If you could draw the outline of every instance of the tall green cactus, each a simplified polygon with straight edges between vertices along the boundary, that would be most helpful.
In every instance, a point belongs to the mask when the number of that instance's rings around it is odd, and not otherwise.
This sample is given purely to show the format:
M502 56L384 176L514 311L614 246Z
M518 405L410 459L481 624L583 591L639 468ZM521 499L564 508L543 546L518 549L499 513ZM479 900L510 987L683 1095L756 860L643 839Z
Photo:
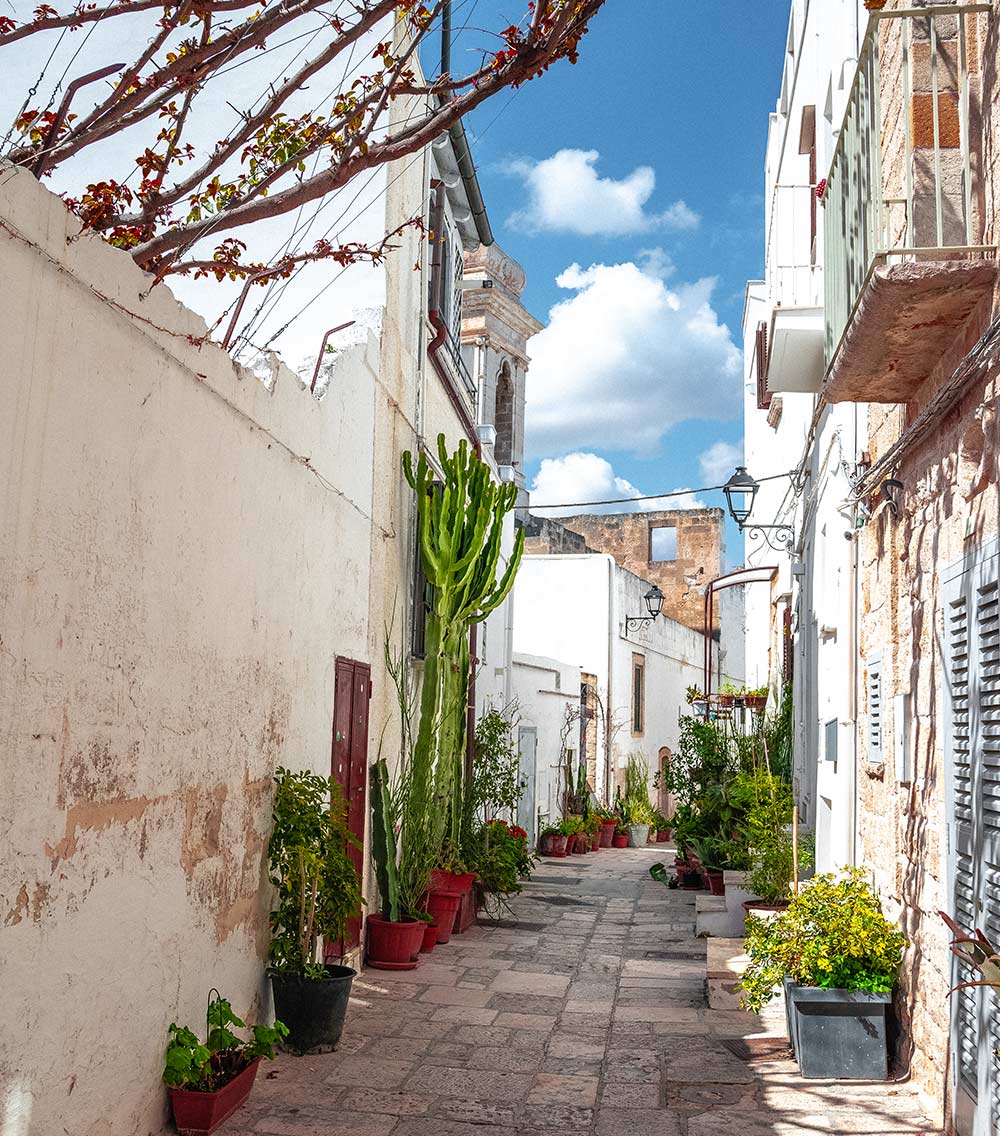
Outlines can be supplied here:
M382 918L398 923L401 917L400 884L397 862L396 828L397 812L392 796L388 769L385 759L380 757L370 769L372 824L371 834L372 854L379 894L382 904Z
M420 720L412 756L408 799L447 801L441 837L457 848L461 835L467 702L470 671L469 630L499 606L511 589L523 552L523 529L517 531L511 558L498 581L504 520L516 503L517 486L494 482L488 466L462 440L454 454L449 454L443 435L438 437L441 480L422 453L415 466L410 452L403 453L404 473L417 498L422 560L426 576L433 588L433 602L427 620ZM411 837L436 840L432 822L418 823L416 816L403 817L403 857L405 861ZM415 831L408 833L408 818Z

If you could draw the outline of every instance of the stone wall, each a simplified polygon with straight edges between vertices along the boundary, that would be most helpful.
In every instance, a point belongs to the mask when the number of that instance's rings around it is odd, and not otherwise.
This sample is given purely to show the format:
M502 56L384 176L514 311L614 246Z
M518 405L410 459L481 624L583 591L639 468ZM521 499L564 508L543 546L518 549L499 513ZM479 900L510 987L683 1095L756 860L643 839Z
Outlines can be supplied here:
M577 515L559 518L559 525L580 535L591 550L609 554L623 567L660 588L664 595L663 614L699 632L703 628L705 588L724 571L724 514L720 508L633 513ZM654 559L655 548L653 530L659 528L674 529L675 555L670 559Z
M587 545L586 541L581 535L568 529L559 522L551 518L529 515L524 523L525 537L524 553L535 555L584 554L595 551Z
M947 1067L942 1055L948 1052L950 964L946 932L938 911L948 909L946 827L947 823L942 642L945 630L938 576L942 570L997 535L998 513L996 406L1000 391L1000 367L996 358L985 360L976 377L927 438L908 449L891 475L904 483L898 517L877 493L868 500L874 513L860 534L861 605L859 669L874 652L882 655L884 765L865 761L868 712L863 693L859 716L858 861L873 870L877 884L901 916L910 945L902 971L899 1004L903 1057L917 1083L941 1104L947 1097ZM869 442L873 462L888 450L946 383L1000 310L1000 295L995 293L980 304L961 329L906 405L872 405L869 409ZM995 163L1000 139L997 68L1000 7L997 3L984 42L982 136L973 140L975 154L988 154ZM910 696L911 722L908 740L912 777L905 781L892 741L896 695ZM989 163L974 202L985 221L984 244L997 242L997 185L995 164Z

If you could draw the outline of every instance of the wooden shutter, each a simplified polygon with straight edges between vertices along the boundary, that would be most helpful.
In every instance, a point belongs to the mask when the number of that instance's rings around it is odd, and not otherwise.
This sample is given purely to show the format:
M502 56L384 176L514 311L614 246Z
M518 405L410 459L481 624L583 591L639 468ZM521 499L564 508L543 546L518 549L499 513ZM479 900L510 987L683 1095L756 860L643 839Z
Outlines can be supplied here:
M771 395L767 388L767 325L763 322L759 322L755 334L755 353L757 396L757 403L758 409L769 409L771 402Z
M867 757L870 764L881 764L883 760L883 691L881 655L871 655L867 661L866 668L868 721L867 726Z

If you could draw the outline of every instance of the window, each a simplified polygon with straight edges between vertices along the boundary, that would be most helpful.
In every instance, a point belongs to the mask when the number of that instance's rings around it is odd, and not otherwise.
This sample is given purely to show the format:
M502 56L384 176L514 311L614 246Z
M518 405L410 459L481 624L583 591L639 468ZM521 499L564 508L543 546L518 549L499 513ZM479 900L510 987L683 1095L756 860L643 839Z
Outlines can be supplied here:
M645 656L633 653L632 709L632 735L640 735L644 733L645 720L644 709L645 685Z
M673 561L677 559L677 529L673 526L650 526L650 546L649 561L654 562L662 562Z
M453 340L458 342L460 338L462 311L462 284L464 273L464 257L460 237L450 222L446 218L441 253L441 315Z
M766 409L770 407L772 397L767 388L767 325L763 322L759 322L755 334L755 368L757 395L757 409Z
M494 451L495 459L498 465L513 465L513 441L514 385L509 364L505 360L497 377L494 418L494 424L497 434Z
M880 765L883 761L883 692L881 655L877 654L869 657L867 665L868 724L867 729L867 757L870 764Z
M427 617L433 606L434 590L424 571L421 546L419 513L414 522L413 578L413 613L411 633L411 652L414 657L423 659L425 655ZM441 487L439 481L431 485L431 492L439 491Z

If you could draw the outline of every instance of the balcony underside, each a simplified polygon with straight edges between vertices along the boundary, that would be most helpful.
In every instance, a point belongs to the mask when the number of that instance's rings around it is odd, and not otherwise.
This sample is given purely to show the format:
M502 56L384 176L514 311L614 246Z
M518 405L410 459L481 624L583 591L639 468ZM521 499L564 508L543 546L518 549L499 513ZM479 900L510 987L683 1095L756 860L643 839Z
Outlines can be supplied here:
M961 327L980 301L992 291L997 277L996 260L957 260L953 259L907 263L876 267L869 277L828 371L824 391L829 402L903 403L909 401L954 340Z

